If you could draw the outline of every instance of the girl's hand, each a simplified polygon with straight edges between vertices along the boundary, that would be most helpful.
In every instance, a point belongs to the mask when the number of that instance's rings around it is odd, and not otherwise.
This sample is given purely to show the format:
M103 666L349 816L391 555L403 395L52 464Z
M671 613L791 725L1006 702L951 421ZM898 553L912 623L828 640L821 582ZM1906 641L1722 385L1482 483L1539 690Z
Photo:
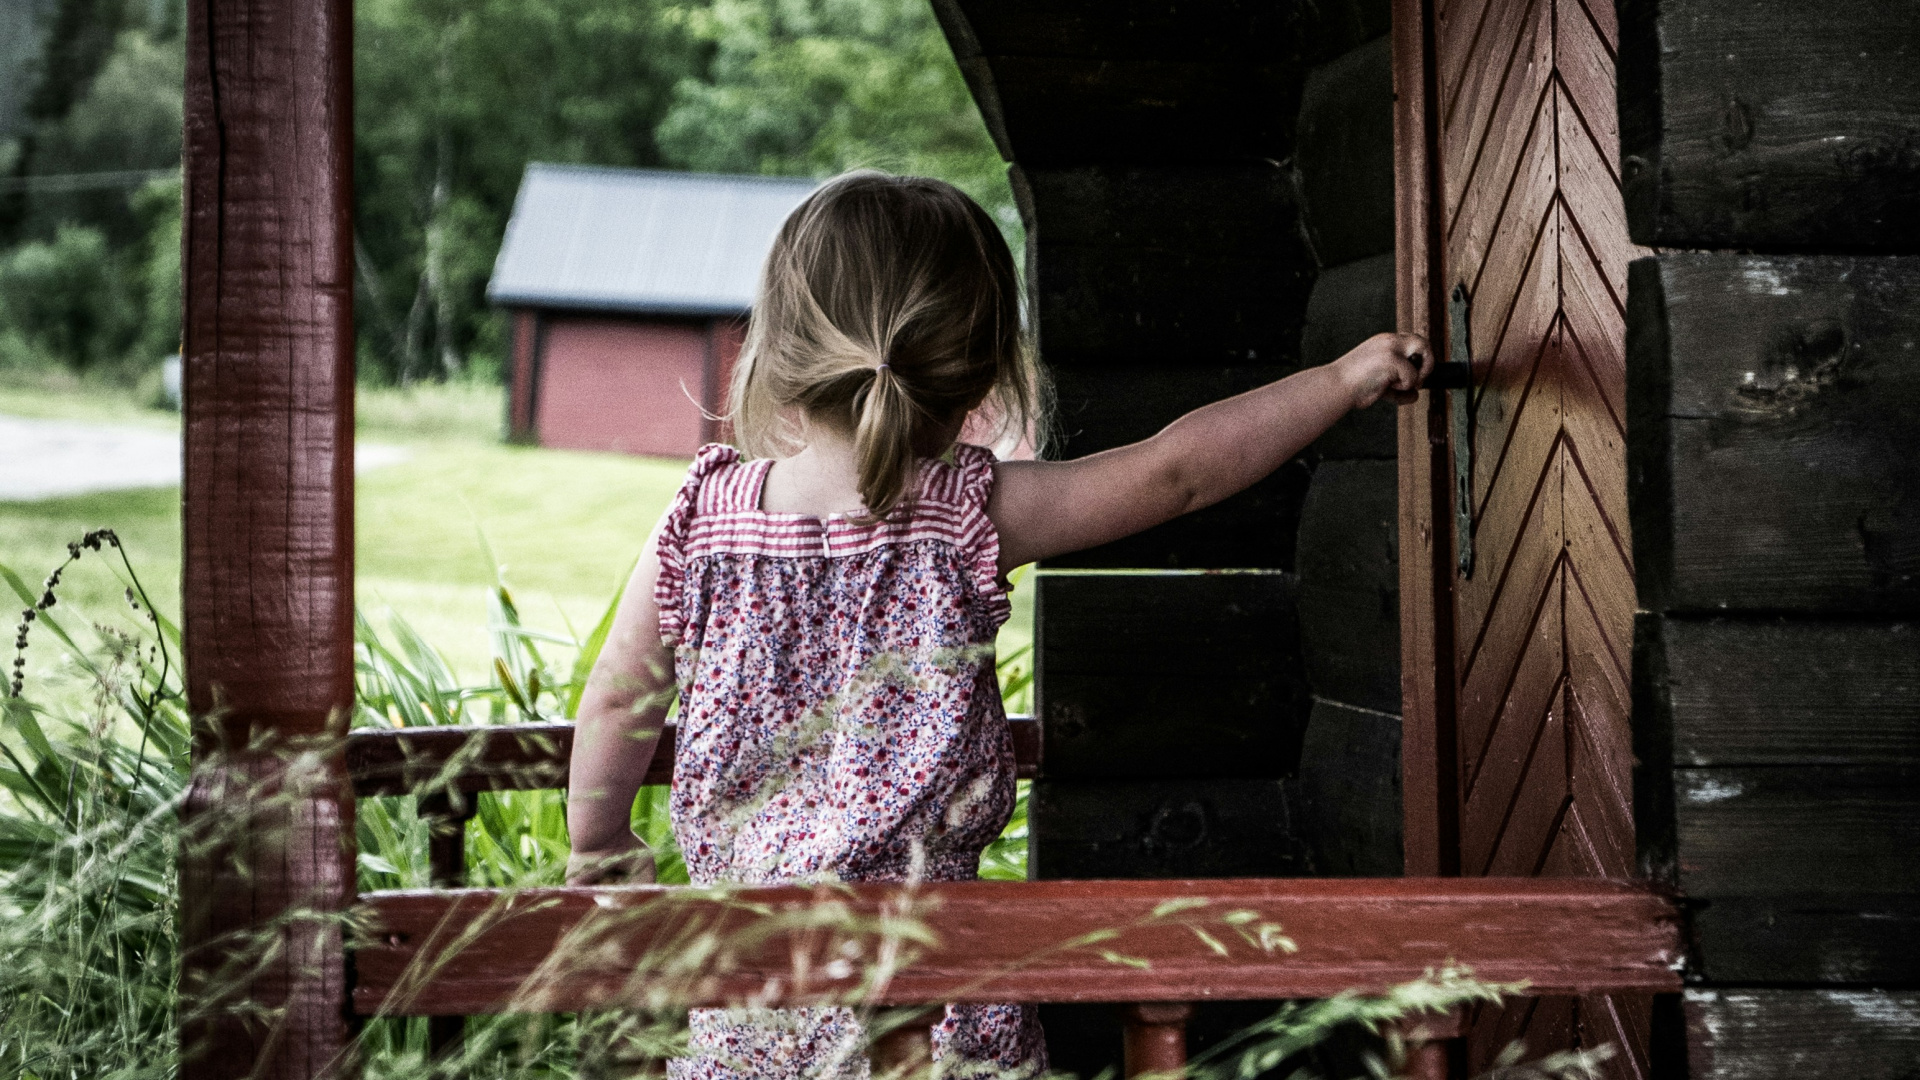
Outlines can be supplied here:
M1433 364L1432 352L1424 338L1415 334L1382 333L1374 336L1332 363L1350 393L1352 409L1366 408L1386 395L1402 405L1416 400L1420 385L1431 371Z
M635 884L652 884L655 880L655 863L652 851L637 838L632 838L630 846L610 851L575 851L570 853L566 874L566 884L573 886Z

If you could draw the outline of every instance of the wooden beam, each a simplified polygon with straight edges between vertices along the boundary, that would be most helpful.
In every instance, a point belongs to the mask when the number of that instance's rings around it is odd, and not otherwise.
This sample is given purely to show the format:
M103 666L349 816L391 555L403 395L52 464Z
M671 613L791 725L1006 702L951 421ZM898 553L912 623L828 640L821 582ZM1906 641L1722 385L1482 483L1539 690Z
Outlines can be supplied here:
M351 4L344 0L212 0L188 6L185 57L183 628L188 697L196 721L193 783L185 805L181 877L183 977L183 1073L197 1077L311 1078L344 1066L348 1042L345 957L337 914L354 896L353 807L336 742L353 707L353 428Z
M1214 778L1103 780L1042 780L1033 786L1029 812L1029 874L1036 879L1171 879L1257 877L1289 879L1310 873L1309 850L1291 822L1291 782L1282 778Z
M1920 258L1671 254L1633 262L1629 277L1627 417L1631 538L1641 608L1661 612L1895 616L1920 612L1920 473L1911 466L1920 456L1920 367L1913 355L1920 333Z
M1303 211L1301 223L1321 266L1331 266L1393 251L1394 235L1393 87L1391 41L1385 36L1309 72L1305 83L1297 132L1295 163Z
M364 896L359 913L375 926L356 955L355 1010L364 1015L426 1015L515 1011L571 1011L664 999L681 1005L774 1004L859 1000L878 1005L966 1001L1170 1001L1320 997L1351 989L1380 990L1447 964L1467 964L1483 981L1528 983L1526 994L1678 989L1679 926L1672 902L1635 884L1588 880L1240 880L1217 881L1017 882L757 888L725 893L655 887L376 893ZM931 934L883 984L862 988L864 964L829 966L851 954L873 957L876 935L834 930L888 916L904 915ZM1274 923L1294 947L1266 950L1236 934L1227 921L1236 910L1257 913L1243 928ZM686 943L708 932L717 948L673 970ZM1074 948L1071 942L1099 929L1118 935ZM1192 897L1207 903L1167 913Z
M506 725L354 730L346 739L346 760L357 797L414 795L429 788L467 793L495 790L529 790L566 788L574 728L570 721ZM1032 716L1016 715L1008 718L1016 757L1016 775L1026 780L1036 774L1040 755L1040 732ZM670 785L677 730L671 724L662 731L645 783L651 785Z
M1827 0L1812 14L1803 0L1625 0L1619 5L1620 43L1618 73L1622 176L1631 238L1646 246L1775 250L1920 252L1920 126L1920 9L1884 0Z
M1871 990L1729 989L1686 991L1683 1000L1688 1080L1803 1080L1808 1076L1827 1075L1854 1080L1910 1080L1920 1056L1920 993ZM1670 1063L1678 1075L1680 1062Z
M1287 573L1092 573L1043 570L1036 578L1035 702L1045 721L1047 779L1278 778L1293 773L1310 703L1301 660L1296 607L1296 579Z

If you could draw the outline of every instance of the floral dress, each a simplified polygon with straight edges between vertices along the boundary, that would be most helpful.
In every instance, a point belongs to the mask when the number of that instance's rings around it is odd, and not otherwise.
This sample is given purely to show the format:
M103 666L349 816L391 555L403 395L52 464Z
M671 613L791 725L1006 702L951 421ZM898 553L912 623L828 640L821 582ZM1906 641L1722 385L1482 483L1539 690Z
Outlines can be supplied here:
M673 647L681 699L671 809L675 833L694 884L972 880L981 854L1010 817L1015 791L1013 751L996 680L992 643L1010 608L998 575L999 543L984 508L994 480L990 452L961 444L948 462L923 460L912 499L883 522L765 512L758 507L771 459L742 462L730 447L709 445L699 452L660 533L657 595L663 639ZM784 1080L801 1077L865 1077L864 1031L850 1008L695 1010L690 1018L692 1055L669 1063L673 1080ZM933 1031L936 1061L951 1071L1030 1074L1044 1070L1044 1051L1033 1009L1015 1005L955 1005Z

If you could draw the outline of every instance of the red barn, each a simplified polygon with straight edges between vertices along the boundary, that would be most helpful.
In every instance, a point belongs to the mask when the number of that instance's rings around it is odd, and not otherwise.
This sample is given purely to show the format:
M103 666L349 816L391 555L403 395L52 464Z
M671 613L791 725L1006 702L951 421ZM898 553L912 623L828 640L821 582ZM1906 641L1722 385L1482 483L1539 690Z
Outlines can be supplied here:
M514 313L509 425L514 438L550 447L684 457L717 436L728 378L741 346L761 264L779 225L816 185L813 180L702 174L534 163L527 168L489 287L489 299Z

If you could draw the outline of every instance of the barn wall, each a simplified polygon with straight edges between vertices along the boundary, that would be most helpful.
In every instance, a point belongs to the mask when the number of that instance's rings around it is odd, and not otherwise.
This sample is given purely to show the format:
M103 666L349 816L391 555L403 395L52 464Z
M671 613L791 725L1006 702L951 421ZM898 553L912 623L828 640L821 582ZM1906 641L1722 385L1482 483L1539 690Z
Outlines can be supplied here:
M540 444L555 448L688 457L701 445L706 425L700 404L708 386L709 334L705 321L639 319L553 313L543 316L533 413Z
M1052 454L1072 458L1147 436L1188 410L1328 359L1393 323L1391 88L1385 53L1387 3L1082 5L1028 0L936 0L935 9L1010 169L1028 231L1028 275L1042 355L1057 381L1063 442ZM1037 577L1037 701L1046 743L1030 821L1032 868L1038 878L1097 878L1394 873L1399 870L1397 609L1393 501L1394 418L1386 411L1352 419L1275 475L1223 504L1124 541L1051 562ZM1043 1008L1055 1066L1089 1076L1118 1063L1119 1021L1111 1008ZM1204 1006L1189 1029L1196 1052L1271 1006ZM1362 619L1336 618L1341 607L1358 603Z
M1692 915L1689 991L1657 1014L1669 1044L1688 1048L1662 1063L1667 1075L1706 1080L1767 1080L1821 1073L1861 1080L1912 1078L1920 1019L1920 653L1920 484L1913 466L1920 447L1920 140L1920 8L1865 0L1832 0L1813 19L1793 0L1628 0L1620 5L1622 154L1630 227L1637 242L1677 251L1634 263L1628 294L1630 508L1640 595L1634 658L1636 806L1642 869L1684 890Z

